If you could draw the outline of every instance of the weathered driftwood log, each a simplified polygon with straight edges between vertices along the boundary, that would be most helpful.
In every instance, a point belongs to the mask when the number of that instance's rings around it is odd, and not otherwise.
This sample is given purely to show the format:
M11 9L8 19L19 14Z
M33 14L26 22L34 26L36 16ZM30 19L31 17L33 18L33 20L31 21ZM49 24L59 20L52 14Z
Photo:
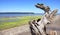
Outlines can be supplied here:
M53 10L50 14L49 10L50 12L50 8L48 6L44 6L44 4L39 4L39 2L36 6L35 4L36 7L41 9L44 10L45 13L44 14L42 18L37 20L33 20L29 21L30 28L32 35L48 35L46 32L46 25L52 23L51 20L52 22L51 17L52 19L57 12L57 10ZM54 31L53 33L55 33ZM51 35L51 33L49 34ZM52 35L53 35L53 34L52 33Z

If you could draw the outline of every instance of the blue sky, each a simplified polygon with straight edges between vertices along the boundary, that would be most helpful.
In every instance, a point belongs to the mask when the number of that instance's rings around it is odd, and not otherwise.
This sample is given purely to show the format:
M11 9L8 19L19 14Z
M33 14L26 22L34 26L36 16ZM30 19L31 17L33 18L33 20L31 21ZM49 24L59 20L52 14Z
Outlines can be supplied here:
M42 3L48 6L50 6L51 10L58 9L58 13L60 13L60 0L0 0L0 12L30 12L39 13L43 13L44 11L35 7L35 4L40 3Z

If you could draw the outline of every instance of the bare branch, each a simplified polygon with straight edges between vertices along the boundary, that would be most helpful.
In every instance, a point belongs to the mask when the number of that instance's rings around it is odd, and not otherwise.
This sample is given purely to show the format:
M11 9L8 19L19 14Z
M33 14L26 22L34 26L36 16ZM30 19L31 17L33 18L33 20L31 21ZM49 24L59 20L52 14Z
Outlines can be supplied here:
M56 14L58 10L59 9L54 9L56 10L53 10L49 16L51 17L49 18L53 18Z
M50 7L48 6L44 6L44 4L39 4L38 2L36 6L35 4L36 7L41 9L45 11L46 14L46 12L49 13L50 9Z

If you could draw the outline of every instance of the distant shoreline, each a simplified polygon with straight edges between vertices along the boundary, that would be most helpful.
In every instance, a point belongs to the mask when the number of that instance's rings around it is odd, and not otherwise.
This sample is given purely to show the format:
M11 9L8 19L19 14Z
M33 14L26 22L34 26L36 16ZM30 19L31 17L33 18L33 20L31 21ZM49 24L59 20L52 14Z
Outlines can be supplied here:
M35 14L32 12L0 12L0 14Z

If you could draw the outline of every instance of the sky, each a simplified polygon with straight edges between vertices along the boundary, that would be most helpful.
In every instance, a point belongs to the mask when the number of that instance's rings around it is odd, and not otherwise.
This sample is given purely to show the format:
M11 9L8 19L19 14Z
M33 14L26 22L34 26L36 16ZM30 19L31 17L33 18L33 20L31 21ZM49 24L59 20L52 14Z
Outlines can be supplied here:
M54 9L58 9L58 13L60 13L60 0L0 0L0 12L30 12L39 13L43 13L44 11L35 7L36 4L39 3L43 3L45 5L50 7L53 12Z

